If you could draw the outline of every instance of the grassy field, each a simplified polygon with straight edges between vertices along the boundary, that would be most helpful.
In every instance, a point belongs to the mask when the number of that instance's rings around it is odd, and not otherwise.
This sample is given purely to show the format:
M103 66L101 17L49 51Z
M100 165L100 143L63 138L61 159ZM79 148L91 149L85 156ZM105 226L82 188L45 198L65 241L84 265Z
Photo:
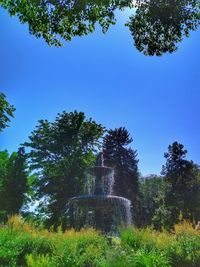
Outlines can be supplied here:
M138 229L131 227L121 230L119 238L115 238L109 239L92 229L88 229L78 232L71 230L64 233L58 230L56 233L38 228L24 222L18 216L13 216L6 225L0 227L0 266L10 266L47 267L79 267L168 267L200 267L200 233L193 229L190 223L184 222L175 226L173 232L157 232L150 228Z

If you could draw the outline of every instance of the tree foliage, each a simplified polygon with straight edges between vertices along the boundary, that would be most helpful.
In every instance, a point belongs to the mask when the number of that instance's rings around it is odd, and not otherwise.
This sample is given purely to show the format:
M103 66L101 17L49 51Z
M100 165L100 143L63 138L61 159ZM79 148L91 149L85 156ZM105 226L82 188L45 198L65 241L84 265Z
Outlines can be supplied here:
M10 122L10 118L14 116L13 114L15 110L14 106L8 103L7 99L6 101L6 96L2 93L0 93L0 132L2 132L4 128L6 128L7 127L9 122Z
M30 1L22 0L5 0L0 4L12 15L17 15L22 23L28 23L30 33L36 35L36 37L43 37L48 44L59 46L61 45L61 39L69 41L76 36L82 36L94 32L96 23L98 22L102 28L103 32L106 32L111 24L115 24L114 10L117 8L124 8L122 7L132 5L130 0L125 1L121 0L81 0L83 1L75 0L34 0Z
M29 142L23 144L31 150L27 154L30 163L33 169L39 173L35 182L35 188L37 192L37 197L42 199L41 208L49 218L49 225L53 224L56 225L61 222L61 218L64 213L65 206L69 198L82 192L85 179L84 170L95 161L95 157L94 153L97 149L99 145L99 139L102 135L104 131L102 125L97 123L91 119L87 120L83 112L74 112L67 113L65 111L57 116L54 122L50 122L46 120L40 120L38 125L29 138Z
M166 52L170 52L171 53L177 50L177 44L182 40L184 36L188 37L191 30L195 30L199 26L200 18L200 0L143 0L145 1L140 1L141 3L138 9L136 10L136 14L131 17L128 25L133 36L134 42L138 50L142 52L146 55L155 55L159 56Z
M140 225L144 226L152 224L152 220L155 214L156 209L160 208L159 207L158 200L164 192L164 182L163 177L151 174L151 175L146 176L142 179L141 179L139 184L140 192L140 211L138 215L139 216L138 220Z
M27 190L28 190L28 174L26 168L26 164L24 151L21 147L17 152L13 152L10 157L8 153L9 152L5 151L0 152L0 207L1 219L5 219L8 215L17 214L21 211L20 210L25 202Z
M8 11L11 16L18 16L21 23L28 23L30 33L39 38L42 37L49 45L62 46L62 40L70 41L73 37L86 35L95 31L95 27L98 22L105 34L110 26L116 22L115 13L116 9L133 8L133 14L127 24L133 37L136 48L146 55L161 55L166 52L174 52L177 48L177 43L181 41L184 36L188 36L190 31L198 28L200 20L200 0L138 0L134 1L130 0L49 0L1 0L0 5Z
M178 143L179 142L175 142L167 148L169 152L165 153L166 163L163 167L162 173L166 182L165 203L170 213L170 221L172 225L178 221L180 212L183 214L183 218L192 220L198 220L200 215L200 200L199 196L200 188L200 181L199 177L200 171L198 166L191 161L186 159L187 150L185 150L183 145Z
M126 129L122 127L113 130L109 130L103 141L103 146L104 162L106 166L114 167L115 174L114 192L114 194L130 199L134 208L138 207L137 206L138 200L138 180L139 176L138 167L137 151L127 147L132 141L130 135Z

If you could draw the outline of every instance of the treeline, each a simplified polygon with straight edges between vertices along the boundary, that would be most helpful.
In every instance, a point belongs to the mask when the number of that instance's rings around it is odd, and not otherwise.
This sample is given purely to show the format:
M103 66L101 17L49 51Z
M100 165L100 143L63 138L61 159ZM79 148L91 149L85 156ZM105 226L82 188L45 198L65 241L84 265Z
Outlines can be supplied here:
M104 156L104 164L113 167L115 172L114 194L125 197L131 200L132 204L133 222L138 226L153 225L158 229L162 227L169 229L181 219L186 219L196 223L200 217L200 167L192 161L187 160L186 156L187 152L182 144L175 142L168 147L168 151L164 155L166 162L162 169L161 176L151 175L147 177L142 177L138 169L138 160L137 151L131 148L132 139L128 131L123 127L107 130L100 124L91 119L86 119L84 112L59 113L53 123L46 120L40 120L26 142L15 152L10 155L7 151L0 151L0 222L5 222L10 215L20 213L28 219L43 223L48 227L56 227L61 224L67 228L66 205L69 198L86 192L86 183L85 172L87 168L94 165L99 151L103 150ZM1 130L3 130L13 114L14 108L6 100L4 95L0 93L0 98L4 105L0 112ZM30 207L37 203L34 209Z

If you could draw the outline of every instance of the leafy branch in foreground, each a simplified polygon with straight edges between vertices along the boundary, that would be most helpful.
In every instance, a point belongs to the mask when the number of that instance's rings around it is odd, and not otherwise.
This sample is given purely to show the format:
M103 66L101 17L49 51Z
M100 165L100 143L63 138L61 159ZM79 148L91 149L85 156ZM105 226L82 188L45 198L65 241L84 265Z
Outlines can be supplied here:
M130 22L127 24L129 27L134 40L135 45L138 50L142 52L146 55L155 55L159 56L166 52L170 52L171 53L177 50L177 43L181 42L184 36L188 37L191 30L195 30L198 28L200 21L200 0L146 0L141 3L139 8L137 9L136 14L130 17Z
M133 37L134 43L137 49L146 55L155 55L159 56L167 52L171 53L177 50L177 44L182 41L185 36L188 38L190 31L198 29L200 18L200 0L109 0L86 0L82 1L78 0L36 0L32 1L22 0L0 0L0 6L9 11L10 16L18 16L21 23L28 23L29 27L29 32L38 38L42 37L50 46L53 45L60 47L64 41L69 41L76 36L83 36L95 31L96 24L98 23L105 34L110 26L116 23L115 11L127 8L132 8L133 14L127 24Z

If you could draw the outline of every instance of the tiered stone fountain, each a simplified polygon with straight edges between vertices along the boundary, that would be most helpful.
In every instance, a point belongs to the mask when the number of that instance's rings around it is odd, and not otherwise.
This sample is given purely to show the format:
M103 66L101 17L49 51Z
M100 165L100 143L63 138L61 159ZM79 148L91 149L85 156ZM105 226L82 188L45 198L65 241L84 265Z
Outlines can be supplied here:
M89 183L88 190L88 194L84 195L76 196L70 199L67 211L71 226L78 230L84 227L92 227L99 230L104 233L108 234L112 234L116 233L119 226L125 226L131 224L131 214L130 210L131 206L131 202L127 199L122 197L113 195L112 193L114 181L114 172L112 168L104 166L102 153L98 160L98 166L93 167L88 170L88 177Z

